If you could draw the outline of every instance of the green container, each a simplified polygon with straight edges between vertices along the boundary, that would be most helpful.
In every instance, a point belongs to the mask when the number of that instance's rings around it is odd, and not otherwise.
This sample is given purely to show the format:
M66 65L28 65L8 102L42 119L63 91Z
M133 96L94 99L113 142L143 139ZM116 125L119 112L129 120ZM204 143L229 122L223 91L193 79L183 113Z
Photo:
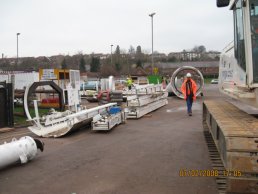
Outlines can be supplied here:
M151 84L155 84L162 83L162 77L158 75L149 75L148 78L149 83Z

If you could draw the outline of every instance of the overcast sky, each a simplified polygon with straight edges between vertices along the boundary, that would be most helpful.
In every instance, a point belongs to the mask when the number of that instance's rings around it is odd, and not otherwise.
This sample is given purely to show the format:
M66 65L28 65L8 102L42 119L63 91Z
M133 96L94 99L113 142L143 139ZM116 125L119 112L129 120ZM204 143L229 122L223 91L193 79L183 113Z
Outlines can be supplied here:
M197 45L202 45L206 46L207 50L222 50L224 46L233 40L233 27L232 12L228 8L216 8L216 0L0 0L0 53L4 53L5 56L12 57L16 57L16 32L22 33L19 37L19 56L23 57L30 56L48 56L60 54L68 54L72 55L81 51L86 54L94 52L97 53L109 53L111 44L115 45L120 45L120 48L128 50L131 45L135 47L140 44L142 49L151 52L151 18L147 15L155 11L154 22L154 50L166 53L180 51L184 49L190 49Z

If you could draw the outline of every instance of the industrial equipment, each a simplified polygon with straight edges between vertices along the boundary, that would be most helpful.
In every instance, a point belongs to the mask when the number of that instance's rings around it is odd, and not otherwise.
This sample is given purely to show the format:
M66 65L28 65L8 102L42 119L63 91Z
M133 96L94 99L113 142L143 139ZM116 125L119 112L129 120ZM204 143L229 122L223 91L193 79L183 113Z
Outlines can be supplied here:
M24 103L28 105L28 107L31 103L31 99L33 99L38 96L35 94L40 94L45 93L49 94L50 93L55 93L59 96L57 98L53 98L58 102L56 106L57 107L58 107L60 111L63 111L65 106L64 97L64 93L63 91L55 82L51 81L41 81L39 82L34 82L31 84L27 85L27 86L24 93L23 98ZM37 90L38 87L45 87L46 86L52 89L50 90L46 90L43 88L41 91ZM24 105L24 112L26 112L25 107Z
M122 105L123 99L123 92L121 91L100 91L98 95L98 98L99 104L106 104L112 102L116 102L118 105Z
M73 88L80 89L80 72L79 70L65 69L39 69L39 81L54 81L57 85L63 89L65 89L68 83L70 83L71 84Z
M86 81L88 82L83 82L81 85L80 90L80 94L81 98L85 98L87 101L92 102L97 102L98 100L98 93L100 86L100 82L98 81Z
M26 137L22 137L18 140L14 139L11 142L0 145L0 169L16 163L19 162L22 164L26 163L31 160L34 159L37 154L37 149L40 149L43 153L44 147L44 143L37 139L34 139L28 136L24 136Z
M40 82L45 82L49 81L54 82L57 86L63 90L63 94L65 101L65 105L70 106L69 109L72 108L75 110L80 102L79 89L80 91L80 71L78 70L64 69L40 69L39 72L39 78ZM37 96L41 99L40 107L46 107L55 108L58 104L57 102L61 100L59 95L59 100L55 92L50 93L51 89L47 92L43 92L47 90L46 89L46 88L42 88L41 93L45 93L43 94L45 95L41 94ZM68 94L67 89L69 89L69 93ZM68 96L68 95L72 95L73 97Z
M161 84L153 85L155 84L149 84L145 85L135 85L132 89L132 90L125 91L124 93L127 97L127 106L126 110L128 113L127 118L139 118L167 104L168 103L167 99L168 93L164 91Z
M220 193L258 193L258 119L239 109L229 102L221 101L205 101L203 107L203 122L204 130L210 134L220 155L222 166L214 164L220 160L211 155L214 169L218 170L219 174L217 181ZM234 39L223 51L221 55L219 67L219 85L220 91L231 97L239 100L254 107L258 107L258 17L258 0L217 0L217 7L224 7L230 5L230 9L233 10L234 18L234 30L235 34Z
M105 105L99 106L93 108L82 110L79 111L75 113L68 110L64 112L58 112L54 110L53 110L47 115L40 117L38 113L37 103L36 99L34 102L36 117L32 118L31 117L30 115L27 115L29 121L32 121L34 125L29 127L28 126L29 130L36 134L36 135L44 137L60 137L66 134L84 126L91 123L92 120L94 116L99 115L106 115L109 109L110 108L117 105L116 103L110 103ZM107 130L111 129L114 126L108 126Z
M101 89L98 94L98 98L99 104L106 104L112 102L114 102L118 104L118 105L122 105L123 99L123 91L121 90L116 90L116 84L115 80L113 76L109 76L109 78L107 79L101 79Z
M197 91L196 95L198 96L202 93L204 84L204 79L202 74L197 68L189 66L184 66L179 68L175 71L174 72L168 85L166 89L168 92L172 92L178 97L183 99L184 97L181 91L181 87L184 81L185 77L185 76L187 73L191 73L193 80L195 80L195 81L197 85Z
M120 123L125 123L126 119L126 113L119 107L114 107L116 106L112 107L105 113L107 114L101 114L103 115L97 114L97 115L93 117L92 126L92 130L97 131L106 131L111 129L117 125L122 124Z
M24 108L28 121L32 121L33 126L28 127L32 132L39 136L46 137L59 137L84 126L91 123L94 116L99 115L107 115L108 112L112 107L118 105L115 103L111 103L89 109L85 109L85 107L81 107L79 103L79 90L72 87L69 83L64 90L57 86L54 82L50 81L43 82L36 82L28 86L25 91L24 98ZM60 93L60 107L61 113L53 109L50 109L49 114L41 116L39 115L38 104L37 100L33 100L35 115L33 119L29 111L29 97L32 92L39 86L49 85L59 93ZM68 110L63 111L63 107L64 101L67 106ZM108 125L107 128L110 129L114 126ZM110 117L110 120L113 120L113 117Z
M106 79L101 79L100 82L101 90L104 91L108 91L106 90L113 91L115 90L115 80L113 76L110 76Z

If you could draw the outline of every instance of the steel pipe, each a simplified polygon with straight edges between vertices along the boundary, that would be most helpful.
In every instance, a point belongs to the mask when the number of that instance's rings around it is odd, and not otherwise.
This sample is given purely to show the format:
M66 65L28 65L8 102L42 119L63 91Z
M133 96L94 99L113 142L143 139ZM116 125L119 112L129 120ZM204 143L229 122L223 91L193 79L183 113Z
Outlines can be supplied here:
M12 164L19 162L22 164L26 163L34 158L37 154L37 149L40 149L42 152L44 149L44 143L37 139L34 139L28 136L24 136L26 137L21 137L18 141L14 138L11 142L0 145L0 169L1 169Z
M173 93L180 98L184 98L182 93L181 91L181 87L183 82L185 78L186 73L190 72L192 75L193 80L196 82L197 86L197 91L196 96L200 95L202 93L204 84L204 79L202 74L197 68L190 66L185 66L178 68L173 74L170 81L171 88Z

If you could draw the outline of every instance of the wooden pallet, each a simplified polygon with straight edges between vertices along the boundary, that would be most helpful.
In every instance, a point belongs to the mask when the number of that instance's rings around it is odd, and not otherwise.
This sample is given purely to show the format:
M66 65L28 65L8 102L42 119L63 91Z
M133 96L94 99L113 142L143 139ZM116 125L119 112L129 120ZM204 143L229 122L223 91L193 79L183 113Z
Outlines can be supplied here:
M204 128L210 132L225 168L231 175L227 175L227 192L238 193L258 193L258 119L244 112L228 102L222 101L205 101L203 105L203 118ZM236 176L239 171L242 176Z

